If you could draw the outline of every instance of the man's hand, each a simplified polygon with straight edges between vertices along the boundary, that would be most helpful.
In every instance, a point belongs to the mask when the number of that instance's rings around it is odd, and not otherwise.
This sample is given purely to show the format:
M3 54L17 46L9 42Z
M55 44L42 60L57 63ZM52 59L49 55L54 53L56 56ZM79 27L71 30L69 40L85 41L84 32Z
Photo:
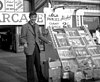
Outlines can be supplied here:
M48 41L50 42L48 44L52 45L52 41Z
M27 43L26 44L25 42L24 47L27 47Z

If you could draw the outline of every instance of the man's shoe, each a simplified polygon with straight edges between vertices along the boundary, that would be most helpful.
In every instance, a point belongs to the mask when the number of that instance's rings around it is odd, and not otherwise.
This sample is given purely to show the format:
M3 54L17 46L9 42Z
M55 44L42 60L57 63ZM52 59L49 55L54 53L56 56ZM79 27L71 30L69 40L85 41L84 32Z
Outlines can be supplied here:
M41 82L49 82L47 81L49 80L45 79L42 81L38 81Z
M46 78L44 82L48 82L48 78L47 80Z

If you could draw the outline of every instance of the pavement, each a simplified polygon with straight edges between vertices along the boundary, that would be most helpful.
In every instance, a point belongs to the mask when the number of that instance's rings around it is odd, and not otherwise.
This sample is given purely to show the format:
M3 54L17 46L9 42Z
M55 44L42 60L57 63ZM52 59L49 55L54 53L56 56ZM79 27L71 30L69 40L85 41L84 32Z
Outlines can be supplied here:
M11 52L0 50L0 82L27 82L26 75L26 66L25 59L26 61L24 53L17 53ZM100 82L100 80L94 80L96 81L89 80L91 81L84 81L87 82ZM43 53L41 56L41 60L45 59L44 58L43 55L44 57Z
M19 53L9 52L1 50L0 51L0 82L27 82L26 79L26 68L25 61L25 57L24 53Z
M7 51L5 51L0 49L0 82L27 82L26 67L26 59L25 54L21 52L22 53L18 53ZM46 59L45 58L44 52L42 53L41 53L40 57L41 55L41 62ZM37 81L37 76L36 79Z

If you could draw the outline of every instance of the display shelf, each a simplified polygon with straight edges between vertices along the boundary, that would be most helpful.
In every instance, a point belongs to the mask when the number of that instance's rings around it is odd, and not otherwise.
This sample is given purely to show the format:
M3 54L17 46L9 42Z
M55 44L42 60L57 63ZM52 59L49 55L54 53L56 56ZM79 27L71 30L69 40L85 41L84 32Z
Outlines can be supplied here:
M62 59L68 59L75 58L75 54L74 56L72 49L71 51L71 48L66 48L68 49L64 48L66 49L59 49L57 50L58 52L59 57L62 61Z
M77 30L78 29L66 29L65 27L64 31L65 29L66 36L70 36L70 37L72 36L77 37L75 36L79 36L79 34Z
M93 68L94 63L91 57L86 57L84 58L76 58L79 68L83 71L87 69L89 69Z
M53 31L59 34L65 34L65 30L62 28L56 29L52 28Z
M61 61L63 70L63 72L68 71L70 71L75 72L78 68L78 66L76 60L71 59L67 60L69 59L65 60L63 60Z
M85 26L83 31L83 29L79 29L78 32L81 37L82 37L83 41L86 46L92 45L96 45L96 44L92 38L91 34L90 33L86 27Z
M96 45L96 44L92 38L92 37L87 34L86 36L82 37L83 41L84 41L85 45L89 46L90 45Z
M53 43L54 48L57 48L55 40L53 34L57 32L55 32L51 29L53 28L49 26L48 29L51 39Z
M100 56L96 56L98 57L92 57L92 59L94 63L96 68L100 68Z
M84 32L87 34L83 37L86 37L84 38L86 42L87 39L86 45L88 46L89 45L96 45L95 41L94 41L90 32L87 26L85 24L84 28Z
M80 36L86 36L88 33L83 30L79 29L78 32Z
M71 47L72 46L84 46L85 45L81 37L68 37L68 41Z
M68 42L65 34L64 29L60 28L62 29L52 29L52 27L50 27L48 28L52 41L55 48L59 48L66 47L66 48L70 46Z
M89 46L90 45L95 45L94 41L88 36L82 37L83 40L85 45Z
M100 46L97 46L92 38L92 37L88 29L88 27L87 29L84 25L83 27L75 28L61 28L57 29L59 28L56 29L51 27L51 37L54 44L56 48L57 52L58 55L60 60L63 72L64 73L70 71L74 72L75 74L80 68L82 72L88 70L86 69L90 70L94 68L94 66L99 67L100 67Z
M56 42L56 44L58 48L61 47L66 47L70 46L67 39L65 34L54 34L54 38Z
M89 52L86 48L87 47L73 47L73 54L74 52L77 58L84 57L90 57L91 56Z
M89 52L90 52L92 56L100 56L100 45L96 45L92 46L88 46L87 48Z
M72 15L72 11L70 14L66 14L55 12L57 11L53 12L51 10L49 7L50 11L46 15L46 28L48 28L49 32L54 48L53 47L49 46L48 52L47 54L50 52L50 55L49 55L48 59L50 59L52 55L52 59L54 56L58 56L56 58L60 60L61 65L61 69L56 73L56 70L53 68L54 69L50 71L53 72L54 70L55 74L56 77L58 75L56 74L63 71L62 75L64 75L66 79L66 74L67 76L69 71L74 73L74 74L78 72L79 71L82 73L85 71L83 70L92 69L94 64L98 67L100 67L100 51L100 46L96 46L96 44L93 39L91 35L87 26L89 25L85 25L81 22L83 21L83 16L81 16L85 13L81 13L77 18L73 16ZM51 47L52 49L51 53L50 50L50 49ZM53 66L56 66L55 68L57 67L54 63ZM73 21L77 19L79 20L75 21ZM89 72L93 72L91 71L89 70ZM82 70L79 70L80 68ZM69 9L68 11L70 12ZM80 26L83 25L85 26ZM54 75L53 73L50 74L52 74ZM91 76L93 75L88 75ZM79 27L76 27L77 26Z

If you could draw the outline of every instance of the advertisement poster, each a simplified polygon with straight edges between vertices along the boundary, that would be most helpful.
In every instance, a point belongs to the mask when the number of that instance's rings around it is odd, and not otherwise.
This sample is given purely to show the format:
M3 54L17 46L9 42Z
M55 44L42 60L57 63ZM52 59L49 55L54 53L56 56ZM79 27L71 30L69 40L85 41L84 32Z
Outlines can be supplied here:
M6 6L5 10L8 11L14 11L14 0L5 0L5 4Z
M23 0L0 0L0 11L11 12L23 12Z
M23 12L23 0L15 0L15 11L22 12Z

